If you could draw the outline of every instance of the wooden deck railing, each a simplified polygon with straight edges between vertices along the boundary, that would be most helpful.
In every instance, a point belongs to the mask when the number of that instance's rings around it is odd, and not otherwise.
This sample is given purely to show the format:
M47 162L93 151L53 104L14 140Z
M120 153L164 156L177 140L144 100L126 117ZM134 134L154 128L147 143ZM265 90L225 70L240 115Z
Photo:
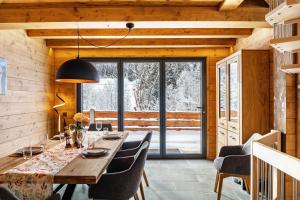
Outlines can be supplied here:
M159 130L160 122L160 112L124 112L124 125L126 130L136 131L155 130ZM167 130L201 130L201 116L200 112L167 112L166 114L167 122L166 120ZM104 123L111 123L114 128L116 128L118 123L118 118L117 112L111 111L95 111L95 121L100 121ZM84 111L85 115L89 116L89 111Z
M285 153L281 152L281 133L278 131L272 131L272 132L264 136L260 139L253 142L252 147L251 175L251 199L254 200L262 199L271 200L275 199L279 200L288 199L298 199L298 182L300 179L300 159L291 156ZM288 183L292 183L292 187L287 187Z

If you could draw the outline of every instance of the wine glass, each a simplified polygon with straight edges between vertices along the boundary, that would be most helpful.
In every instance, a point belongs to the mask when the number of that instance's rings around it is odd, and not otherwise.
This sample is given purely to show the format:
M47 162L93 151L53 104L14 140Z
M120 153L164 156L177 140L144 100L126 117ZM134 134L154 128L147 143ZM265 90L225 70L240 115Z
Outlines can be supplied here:
M63 143L65 138L64 133L65 132L59 132L59 138L61 143Z
M82 151L82 146L84 139L84 132L82 131L78 131L77 134L77 140L79 143L81 153Z
M96 122L96 128L99 133L102 129L102 123L100 122Z
M47 149L46 148L48 141L48 134L44 134L41 139L41 144L42 150L43 152Z

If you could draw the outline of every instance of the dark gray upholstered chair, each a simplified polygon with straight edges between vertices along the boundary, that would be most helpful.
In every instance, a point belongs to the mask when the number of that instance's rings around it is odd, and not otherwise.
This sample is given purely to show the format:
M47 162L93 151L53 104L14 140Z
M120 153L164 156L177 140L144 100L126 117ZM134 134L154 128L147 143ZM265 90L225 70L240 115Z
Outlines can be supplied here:
M108 131L113 131L111 123L102 123L102 127L101 131L103 131L103 128L108 128ZM96 123L91 123L89 126L88 131L97 131L96 127Z
M10 192L7 188L3 187L0 186L0 200L21 200L18 198ZM52 196L47 199L48 200L60 200L61 198L59 194L53 194Z
M120 157L126 157L135 155L141 147L144 142L146 141L150 144L152 136L152 131L149 131L142 140L138 141L132 141L124 142L122 146L120 152L119 150L115 156L115 158ZM143 200L145 200L145 196L144 191L143 184L141 181L140 185L140 189L141 195ZM147 188L149 185L149 183L145 170L143 170L143 177L145 181Z
M142 145L138 152L133 156L118 158L113 159L113 160L107 169L107 173L102 175L102 176L98 183L94 185L90 185L89 192L89 198L97 199L118 200L127 200L133 197L138 200L137 191L141 181L142 174L146 159L147 153L149 146L149 142L145 141Z
M218 157L214 161L214 165L217 170L217 173L215 183L214 191L218 193L218 200L220 199L222 190L223 179L231 176L236 177L240 177L245 183L247 193L250 192L250 185L249 187L250 182L251 160L251 149L252 141L259 139L263 135L257 134L259 133L254 133L248 140L245 144L241 145L231 146L223 146L220 151Z
M152 135L152 131L149 131L142 140L138 141L132 141L124 142L121 148L121 150L117 153L115 157L123 157L135 155L136 153L144 142L147 141L148 141L150 145L151 141ZM145 171L143 171L143 176L147 187L149 186L149 182Z

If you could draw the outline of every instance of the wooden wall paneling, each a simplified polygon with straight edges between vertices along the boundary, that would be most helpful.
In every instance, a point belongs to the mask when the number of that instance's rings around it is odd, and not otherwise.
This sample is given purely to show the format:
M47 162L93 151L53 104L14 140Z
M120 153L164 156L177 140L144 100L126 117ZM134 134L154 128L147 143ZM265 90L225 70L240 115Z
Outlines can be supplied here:
M42 134L51 134L53 129L53 123L52 112L54 85L53 56L53 51L47 48L44 41L39 39L32 39L27 37L25 31L21 30L0 30L0 56L6 59L8 66L8 77L7 82L8 88L7 95L0 95L0 157L4 156L13 152L17 149L30 144L34 145L40 141Z
M294 74L287 74L286 77L286 152L290 155L296 156L296 124L297 112L296 114L297 101L296 96L297 92L296 75Z
M229 55L229 48L201 48L197 49L193 48L188 49L180 48L176 48L174 49L128 49L127 48L125 52L124 49L82 49L80 52L81 57L108 58L132 58L136 57L143 58L147 58L175 57L206 57L207 59L207 131L207 159L214 159L216 154L216 98L216 78L215 72L216 62L220 60ZM62 98L66 99L66 107L62 107L61 111L68 111L68 117L67 119L69 123L73 122L72 118L75 112L76 104L75 100L76 98L75 94L76 90L75 85L69 84L55 83L55 91L59 93ZM76 49L54 49L55 61L55 70L60 66L60 64L69 59L76 57L77 53Z

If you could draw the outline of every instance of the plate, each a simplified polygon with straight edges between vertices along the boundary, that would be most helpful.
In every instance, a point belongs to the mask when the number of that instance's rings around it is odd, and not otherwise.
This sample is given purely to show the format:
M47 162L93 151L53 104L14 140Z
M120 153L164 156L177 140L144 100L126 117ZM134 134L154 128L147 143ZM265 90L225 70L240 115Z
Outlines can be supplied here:
M108 134L110 135L103 136L103 139L112 140L119 139L122 137L118 134Z
M43 148L41 147L32 147L32 155L35 155L43 152ZM16 152L16 154L23 155L23 149L25 148L25 151L28 152L29 152L29 147L24 147L24 148L18 149Z
M51 138L53 140L57 140L64 139L64 135L55 135Z
M83 151L82 154L87 157L92 156L101 156L105 155L110 151L107 149L101 148L97 148L95 149L88 149Z

